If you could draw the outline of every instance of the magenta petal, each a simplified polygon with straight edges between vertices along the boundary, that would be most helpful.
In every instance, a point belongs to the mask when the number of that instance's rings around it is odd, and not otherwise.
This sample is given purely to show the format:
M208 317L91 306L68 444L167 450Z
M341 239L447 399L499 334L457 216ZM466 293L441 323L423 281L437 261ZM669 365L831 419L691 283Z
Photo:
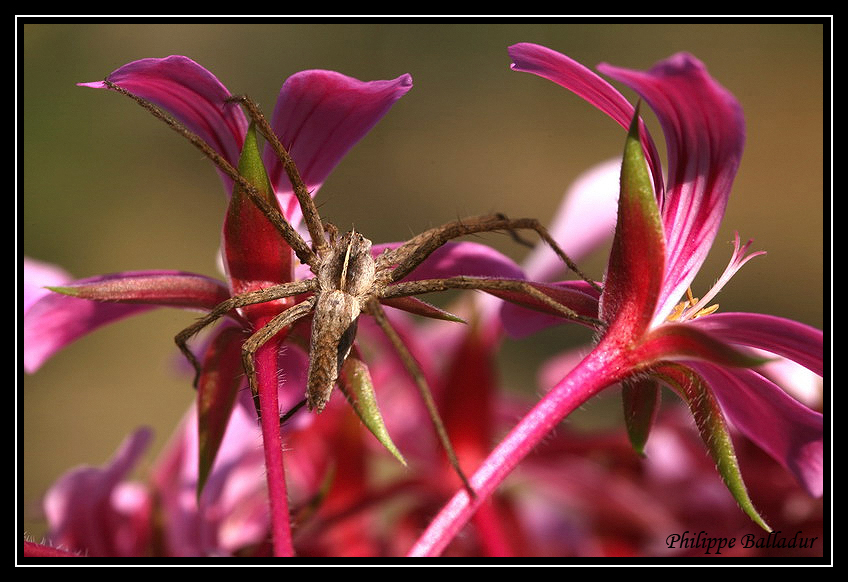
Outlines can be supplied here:
M734 369L714 366L704 362L694 362L687 364L698 371L711 387L730 421L749 438L789 470L812 496L820 496L823 491L823 416L795 400L776 385L750 369Z
M294 160L308 189L314 194L341 159L382 117L398 99L408 92L412 86L411 76L406 74L392 80L361 81L333 71L307 70L293 75L286 80L280 92L273 116L272 127ZM264 156L265 164L285 215L294 224L299 223L301 215L288 178L271 148L267 146Z
M71 470L60 478L45 495L44 510L51 529L49 536L51 544L80 551L89 556L138 556L143 550L146 539L145 527L140 527L147 517L145 508L147 503L146 492L126 490L121 492L120 487L148 447L153 436L149 429L141 428L128 437L109 462L103 467L84 466ZM127 496L134 498L130 504L138 510L139 514L127 513ZM124 494L124 501L118 505L120 493Z
M655 112L664 130L668 153L667 186L661 210L666 238L666 275L657 313L667 313L684 293L705 259L719 227L742 154L745 137L744 117L740 106L732 94L710 77L704 65L690 54L680 53L660 62L646 72L623 69L604 64L597 67L604 73L630 86L640 94Z
M26 257L23 258L23 313L27 312L31 306L44 296L52 292L44 287L61 285L70 281L74 278L63 269L55 265Z
M152 309L157 306L209 309L229 296L228 289L221 283L203 276L170 271L151 271L147 272L129 272L89 278L70 283L64 289L71 291L97 288L100 293L112 293L112 301L98 301L57 293L49 293L33 304L24 316L24 367L27 372L34 372L59 349L103 325Z
M790 359L804 366L821 377L823 373L823 332L817 329L799 322L765 314L753 313L739 313L727 312L694 319L689 324L709 332L725 341L761 349Z
M184 56L171 56L164 58L147 58L132 62L116 70L108 76L108 80L125 89L162 107L205 141L235 167L238 160L248 123L246 117L238 104L225 102L231 95L224 85L211 73L199 64ZM232 190L232 180L221 174L227 194ZM79 83L78 85L95 88L105 88L103 82Z
M499 313L506 332L513 338L522 338L552 326L570 322L559 315L551 314L549 308L528 298L523 303L529 305L536 303L535 308L529 308L513 303L518 298L512 298L509 303L504 303ZM584 281L565 281L556 283L542 283L530 282L533 286L561 304L586 317L598 317L599 295L597 290ZM496 294L506 299L507 294Z
M38 301L26 315L24 321L24 369L29 373L33 373L39 369L44 362L63 347L90 332L106 324L153 309L153 305L134 305L111 303L102 303L56 294L52 294Z

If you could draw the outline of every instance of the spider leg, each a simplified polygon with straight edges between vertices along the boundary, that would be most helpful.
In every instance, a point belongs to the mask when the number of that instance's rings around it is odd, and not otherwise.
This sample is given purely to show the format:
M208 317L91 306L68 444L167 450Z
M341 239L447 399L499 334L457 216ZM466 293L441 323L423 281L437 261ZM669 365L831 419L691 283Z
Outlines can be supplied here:
M317 297L313 296L289 308L274 317L265 325L252 334L242 345L242 363L247 376L257 412L260 416L258 385L255 362L255 354L265 343L286 327L291 326L299 319L309 314L312 310Z
M305 184L294 161L273 130L257 104L248 95L232 96L231 100L241 103L246 110L260 132L272 147L283 167L290 181L295 195L298 201L314 247L319 255L323 255L327 249L327 243L324 237L324 229L314 201Z
M475 233L498 231L514 231L524 229L534 230L552 249L569 268L597 290L601 291L599 285L584 274L551 237L546 228L536 219L528 218L510 219L501 214L494 214L459 220L422 232L395 249L387 252L379 258L379 267L387 267L396 265L391 272L391 282L398 281L410 273L434 251L452 239Z
M464 487L472 499L476 498L476 494L460 466L454 449L451 443L444 425L439 414L423 373L413 356L409 351L396 331L392 326L377 298L372 298L366 304L366 311L372 315L397 352L407 370L412 377L421 396L436 431L438 438L448 457L450 463L462 482Z
M595 329L602 329L605 325L601 320L579 314L573 310L557 302L526 281L458 276L458 277L400 282L387 287L380 296L381 299L408 296L454 289L470 289L488 291L516 291L524 293L539 301L559 313L563 317L584 323Z
M293 250L300 261L312 267L317 266L317 257L310 247L301 236L288 222L282 214L276 204L271 203L251 184L222 156L215 151L203 140L166 112L152 103L107 80L103 80L106 87L132 99L157 118L165 123L175 131L187 139L207 157L223 172L242 188L247 194L251 200L263 213Z
M200 363L197 358L187 345L188 340L201 330L223 316L231 310L253 304L271 301L307 292L314 289L314 279L306 279L298 281L286 283L250 292L235 296L220 303L207 314L190 326L179 332L175 338L175 342L180 350L195 369L194 384L196 387L201 368Z

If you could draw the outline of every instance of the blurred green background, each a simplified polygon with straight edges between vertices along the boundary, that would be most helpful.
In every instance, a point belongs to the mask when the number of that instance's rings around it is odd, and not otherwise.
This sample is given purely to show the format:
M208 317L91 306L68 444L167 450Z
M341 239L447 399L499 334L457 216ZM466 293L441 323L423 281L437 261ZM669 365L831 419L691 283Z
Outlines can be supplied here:
M567 186L588 166L621 153L624 131L598 111L551 82L509 70L508 45L525 40L546 45L592 67L601 61L641 70L677 51L692 51L741 102L747 118L747 147L720 235L694 290L701 293L721 274L729 258L734 229L769 254L747 264L717 299L723 310L764 312L823 326L823 143L824 29L821 23L716 24L578 22L557 24L507 23L185 24L97 24L32 22L21 27L20 114L24 164L20 254L59 264L78 277L134 269L180 269L219 277L215 261L226 198L217 175L196 150L132 103L113 94L77 87L76 82L100 80L117 67L138 58L185 54L209 69L234 93L249 93L270 113L284 78L308 67L333 69L368 81L411 73L415 86L339 165L317 196L324 218L344 227L353 224L376 242L398 240L458 217L497 211L549 220ZM58 353L36 375L24 377L22 415L22 498L26 532L38 538L44 530L38 515L39 495L63 472L79 463L102 464L131 430L143 424L155 427L157 437L148 462L162 446L194 396L187 378L177 372L173 335L194 319L195 313L161 310L102 329ZM551 333L506 347L502 373L510 385L535 390L535 367L562 346ZM486 241L519 260L525 252L503 236L487 236ZM588 272L601 276L603 256L587 263ZM656 123L651 131L662 142Z

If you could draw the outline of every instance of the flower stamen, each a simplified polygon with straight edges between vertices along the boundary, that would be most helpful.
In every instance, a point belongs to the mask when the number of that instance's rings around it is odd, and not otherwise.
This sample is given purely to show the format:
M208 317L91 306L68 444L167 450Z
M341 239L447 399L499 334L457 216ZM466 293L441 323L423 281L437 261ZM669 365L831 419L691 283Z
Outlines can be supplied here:
M757 256L767 254L764 250L745 255L753 241L749 240L746 244L741 245L739 235L735 232L734 249L731 258L725 270L710 290L700 299L693 297L691 289L687 289L687 299L675 306L666 321L685 321L713 313L718 309L718 303L705 307L747 261Z

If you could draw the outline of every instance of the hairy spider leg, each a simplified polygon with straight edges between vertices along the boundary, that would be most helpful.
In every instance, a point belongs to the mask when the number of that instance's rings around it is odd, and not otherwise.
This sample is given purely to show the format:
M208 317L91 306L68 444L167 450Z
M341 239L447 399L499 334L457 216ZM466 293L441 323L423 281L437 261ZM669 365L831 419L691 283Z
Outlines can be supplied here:
M317 262L316 254L296 230L288 222L277 207L268 202L259 192L255 186L248 181L222 156L213 149L202 139L166 112L152 103L109 81L103 80L106 87L132 99L141 106L176 132L188 140L218 167L223 172L243 189L255 205L259 208L289 245L302 263L314 267Z
M419 365L397 332L389 321L382 306L376 298L372 298L367 304L368 313L373 317L396 351L413 380L424 403L439 440L453 469L460 479L466 491L472 499L477 497L467 477L461 467L454 448L451 442L434 400L428 384Z
M255 354L264 344L282 330L292 325L299 319L309 314L312 310L316 301L316 296L312 296L278 314L251 335L242 345L242 362L252 393L258 417L261 418L259 402L258 384L255 361Z
M267 302L313 291L315 287L315 279L303 280L285 283L235 296L220 303L207 314L192 325L179 332L175 338L175 343L195 369L194 385L196 386L202 368L197 358L188 346L189 339L203 329L234 309L254 304Z

